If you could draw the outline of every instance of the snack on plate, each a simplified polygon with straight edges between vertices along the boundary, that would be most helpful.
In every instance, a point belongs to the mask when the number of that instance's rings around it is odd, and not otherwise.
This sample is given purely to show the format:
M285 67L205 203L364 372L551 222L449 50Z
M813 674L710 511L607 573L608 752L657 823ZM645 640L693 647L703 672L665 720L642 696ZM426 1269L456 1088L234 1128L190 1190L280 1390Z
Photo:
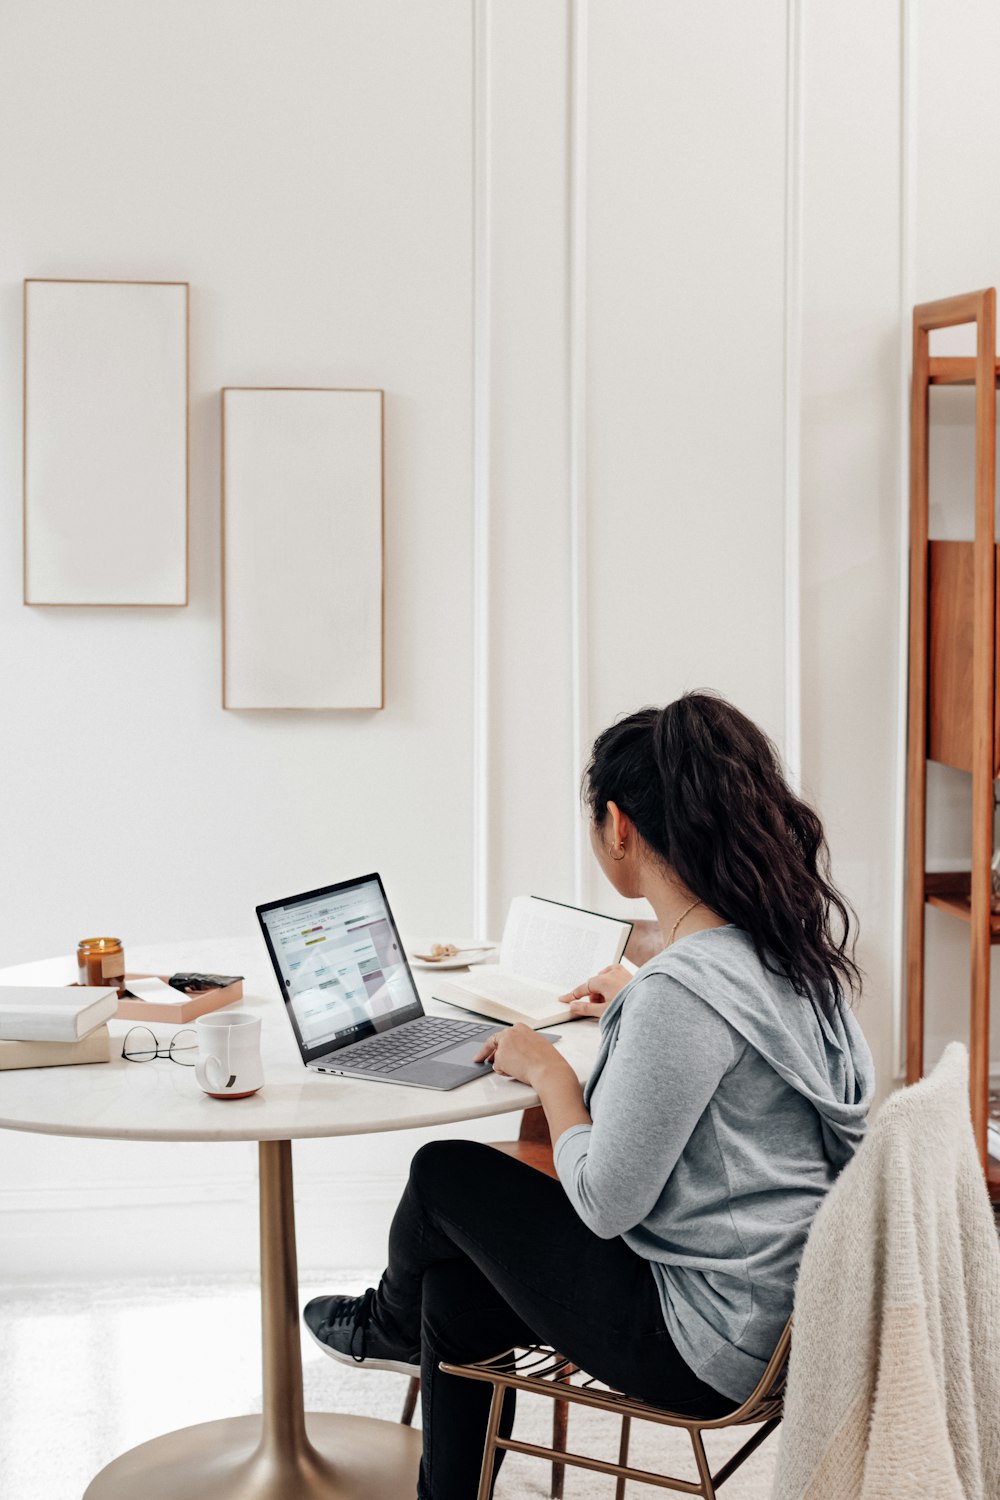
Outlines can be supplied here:
M436 943L432 945L430 952L430 957L435 960L453 957L458 954L459 948L453 944L440 944Z

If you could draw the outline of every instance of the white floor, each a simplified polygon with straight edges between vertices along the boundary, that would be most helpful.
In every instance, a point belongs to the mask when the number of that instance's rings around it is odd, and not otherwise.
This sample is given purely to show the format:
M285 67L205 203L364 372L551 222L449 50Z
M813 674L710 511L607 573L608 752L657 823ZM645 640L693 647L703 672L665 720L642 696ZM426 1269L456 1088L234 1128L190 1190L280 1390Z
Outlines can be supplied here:
M92 1475L123 1450L178 1426L260 1410L258 1303L255 1284L245 1279L207 1282L173 1281L140 1287L91 1284L67 1289L0 1287L0 1495L5 1500L80 1500ZM394 1419L399 1415L406 1383L404 1377L341 1367L307 1341L303 1346L306 1407L313 1410L343 1410ZM634 1439L635 1461L694 1479L686 1438L645 1426ZM510 1455L496 1489L497 1500L530 1500L549 1494L547 1464ZM722 1489L726 1500L767 1500L777 1440L774 1435ZM571 1447L613 1461L617 1451L616 1432L600 1414L574 1412L570 1426ZM566 1500L614 1496L613 1479L569 1469L566 1482ZM521 1401L516 1431L523 1436L543 1436L550 1420L550 1403ZM361 1290L371 1277L345 1271L325 1286L302 1285L302 1301L322 1290ZM722 1437L709 1457L717 1463L736 1443ZM670 1492L630 1484L628 1493L637 1497Z

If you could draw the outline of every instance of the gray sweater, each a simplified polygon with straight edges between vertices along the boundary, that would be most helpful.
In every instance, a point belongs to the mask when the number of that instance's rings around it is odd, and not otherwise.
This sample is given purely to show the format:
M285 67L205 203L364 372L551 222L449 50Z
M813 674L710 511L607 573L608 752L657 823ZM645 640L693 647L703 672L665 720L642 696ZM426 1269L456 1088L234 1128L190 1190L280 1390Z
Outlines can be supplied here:
M668 1330L686 1363L710 1386L735 1400L745 1400L759 1379L791 1310L795 1278L808 1228L825 1193L862 1138L874 1077L870 1051L850 1009L844 1006L829 1020L761 964L745 931L728 925L691 934L648 962L620 992L601 1019L601 1049L583 1095L594 1123L567 1128L555 1143L555 1164L565 1190L584 1222L603 1239L619 1236L652 1266Z

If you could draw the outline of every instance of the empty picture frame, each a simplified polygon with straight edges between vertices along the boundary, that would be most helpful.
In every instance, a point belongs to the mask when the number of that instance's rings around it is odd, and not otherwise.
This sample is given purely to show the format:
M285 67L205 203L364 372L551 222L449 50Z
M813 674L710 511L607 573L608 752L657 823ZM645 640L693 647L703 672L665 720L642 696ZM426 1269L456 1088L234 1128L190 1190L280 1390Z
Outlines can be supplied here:
M229 709L375 709L383 706L383 393L379 390L228 387L222 391L223 623L223 707Z
M24 603L31 605L182 606L188 602L188 356L189 288L186 282L32 279L24 282Z

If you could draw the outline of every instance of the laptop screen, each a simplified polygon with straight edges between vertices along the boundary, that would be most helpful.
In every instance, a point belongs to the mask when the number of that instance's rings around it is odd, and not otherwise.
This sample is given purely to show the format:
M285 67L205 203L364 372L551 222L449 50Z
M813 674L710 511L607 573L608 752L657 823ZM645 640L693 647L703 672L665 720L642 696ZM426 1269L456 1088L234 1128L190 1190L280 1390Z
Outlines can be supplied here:
M374 874L256 908L267 946L286 1004L286 1009L305 1061L312 1061L348 1044L424 1014L379 876Z

